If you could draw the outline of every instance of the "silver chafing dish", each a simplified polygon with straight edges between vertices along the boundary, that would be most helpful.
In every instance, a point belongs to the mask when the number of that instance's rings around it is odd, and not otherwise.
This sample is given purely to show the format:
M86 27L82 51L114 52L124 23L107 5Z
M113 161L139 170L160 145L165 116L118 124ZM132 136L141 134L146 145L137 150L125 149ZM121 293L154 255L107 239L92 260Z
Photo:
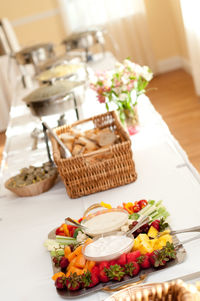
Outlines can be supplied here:
M91 47L97 44L101 46L101 49L104 54L104 43L105 45L104 34L105 30L104 30L97 28L92 28L85 31L77 32L73 33L61 42L65 45L65 47L67 52L69 52L76 49L81 49L85 51L86 58L86 62L92 59L92 57L89 51Z
M65 118L65 112L71 109L75 110L77 121L79 118L78 105L78 101L76 96L75 89L79 87L85 83L84 81L62 81L58 81L51 85L44 85L38 88L28 95L22 99L30 109L33 115L39 117L40 121L42 121L42 117L57 114L61 115L58 121L59 126L66 123ZM49 161L52 161L48 144L48 138L45 127L42 122L43 132L43 136L40 129L35 128L31 134L33 141L32 149L37 149L37 144L39 139L45 138L45 140Z
M87 75L87 69L85 64L81 63L77 64L71 63L64 61L56 63L50 68L38 74L36 77L40 84L50 84L50 85L59 80L65 80L67 79L78 80L80 77L81 68L85 74L82 74L82 79L86 79Z
M79 55L71 53L69 54L66 53L61 55L53 57L44 62L39 65L40 72L42 72L56 66L60 64L67 63L78 64L82 62L83 61L81 55Z
M75 109L76 113L77 119L79 119L79 115L77 105L77 101L74 89L84 84L84 81L66 81L62 81L56 82L52 85L43 86L35 90L24 98L22 99L27 105L30 109L33 115L40 117L45 116L56 114L62 114L71 108Z
M43 44L38 44L28 47L24 48L15 54L16 59L18 63L18 64L23 65L29 64L33 64L35 68L36 72L38 72L38 68L37 66L48 59L49 59L55 56L54 47L52 43L41 43Z

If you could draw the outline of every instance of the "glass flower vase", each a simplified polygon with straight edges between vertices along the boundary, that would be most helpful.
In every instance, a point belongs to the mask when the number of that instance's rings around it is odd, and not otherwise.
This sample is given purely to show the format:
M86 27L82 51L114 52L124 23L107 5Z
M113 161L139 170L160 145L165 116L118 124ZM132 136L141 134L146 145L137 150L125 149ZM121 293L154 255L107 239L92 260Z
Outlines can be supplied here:
M125 123L125 125L127 128L132 127L136 127L139 123L137 108L137 106L135 106L134 105L133 110L124 109Z

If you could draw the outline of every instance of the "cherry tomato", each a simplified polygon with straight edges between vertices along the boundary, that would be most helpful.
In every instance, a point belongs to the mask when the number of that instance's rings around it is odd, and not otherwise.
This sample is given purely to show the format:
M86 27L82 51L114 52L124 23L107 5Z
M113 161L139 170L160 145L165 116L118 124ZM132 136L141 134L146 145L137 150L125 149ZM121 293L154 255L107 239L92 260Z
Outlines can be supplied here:
M132 208L133 212L136 213L140 211L141 210L139 205L136 203Z
M139 202L138 200L138 205L139 205L141 209L145 207L146 206L148 202L145 200L140 200Z

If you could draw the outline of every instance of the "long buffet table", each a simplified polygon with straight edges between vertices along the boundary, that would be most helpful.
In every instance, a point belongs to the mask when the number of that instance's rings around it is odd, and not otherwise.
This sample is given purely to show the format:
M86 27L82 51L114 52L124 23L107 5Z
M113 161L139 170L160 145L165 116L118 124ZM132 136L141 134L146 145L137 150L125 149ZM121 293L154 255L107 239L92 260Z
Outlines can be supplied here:
M103 201L112 205L116 206L124 202L146 199L162 200L170 213L170 225L175 229L198 225L200 214L200 176L188 160L186 154L172 135L162 118L155 110L148 98L144 96L140 98L138 108L140 124L138 133L131 137L133 153L138 178L136 182L125 186L76 199L69 199L62 181L58 181L52 189L38 196L21 198L16 196L4 188L4 183L6 179L18 172L20 168L34 164L39 164L48 160L44 142L40 140L37 151L31 149L32 144L31 131L39 124L37 118L33 116L21 100L28 91L19 90L16 94L10 114L10 120L7 132L7 139L1 170L0 210L0 236L1 240L0 257L0 300L26 301L61 300L61 298L57 293L52 280L52 269L50 257L43 245L49 232L61 224L66 216L77 218L81 217L83 213L91 204ZM200 271L200 261L199 257L200 239L184 245L188 255L184 263L158 271L148 277L147 282L155 282L169 280ZM95 96L92 91L87 90L85 101L79 107L81 119L104 111L104 107L95 101ZM87 296L82 300L102 300L106 298L106 293L101 292ZM178 238L183 239L193 234L182 235ZM53 125L52 118L47 121ZM69 116L73 117L72 110Z

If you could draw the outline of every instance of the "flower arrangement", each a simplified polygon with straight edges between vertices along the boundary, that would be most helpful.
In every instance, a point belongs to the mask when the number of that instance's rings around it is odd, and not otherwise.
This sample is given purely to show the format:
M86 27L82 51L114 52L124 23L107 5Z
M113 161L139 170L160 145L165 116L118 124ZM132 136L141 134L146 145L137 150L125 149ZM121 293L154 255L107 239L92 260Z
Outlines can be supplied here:
M119 114L120 119L123 124L125 123L127 113L134 117L135 113L135 107L137 103L138 96L146 92L146 88L153 75L152 71L146 66L141 66L132 62L128 59L124 59L123 63L116 63L114 70L110 70L103 73L96 74L91 83L91 88L97 92L97 98L100 103L105 103L107 111L110 109L109 104L114 103Z

